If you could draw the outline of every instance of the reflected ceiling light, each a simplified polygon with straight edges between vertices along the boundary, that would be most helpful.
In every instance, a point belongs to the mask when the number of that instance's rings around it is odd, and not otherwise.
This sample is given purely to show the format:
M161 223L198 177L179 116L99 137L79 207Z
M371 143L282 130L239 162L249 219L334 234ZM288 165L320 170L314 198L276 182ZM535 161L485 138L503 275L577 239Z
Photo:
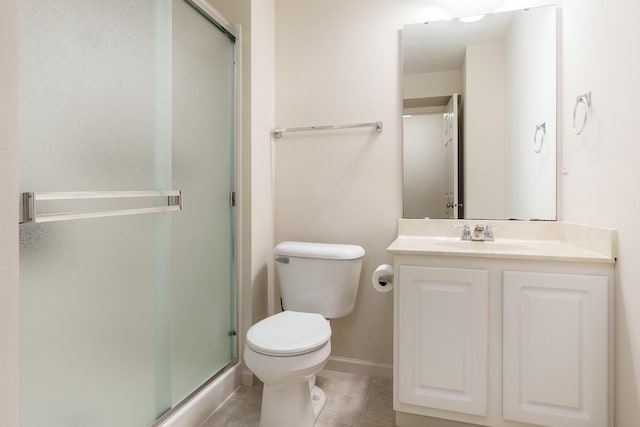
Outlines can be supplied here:
M469 23L478 21L484 18L486 16L484 15L476 15L472 16L458 18L460 22Z

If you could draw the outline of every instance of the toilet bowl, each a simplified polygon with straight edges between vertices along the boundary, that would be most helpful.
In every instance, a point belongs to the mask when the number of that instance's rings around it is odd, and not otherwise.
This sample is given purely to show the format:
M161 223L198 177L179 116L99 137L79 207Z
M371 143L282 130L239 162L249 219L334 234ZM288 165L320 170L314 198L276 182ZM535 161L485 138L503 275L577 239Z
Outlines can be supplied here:
M286 311L271 316L252 326L247 334L247 344L244 351L244 358L247 366L264 384L260 423L260 427L312 427L326 400L323 392L315 384L315 376L325 365L330 354L331 346L330 341L331 331L328 321L320 314Z
M259 427L312 427L326 400L324 392L315 385L316 374L325 366L331 350L331 330L328 319L341 317L350 313L354 308L364 253L363 247L351 245L299 242L282 242L275 247L275 268L280 287L284 311L262 320L251 327L247 332L244 359L247 366L264 384L260 422Z

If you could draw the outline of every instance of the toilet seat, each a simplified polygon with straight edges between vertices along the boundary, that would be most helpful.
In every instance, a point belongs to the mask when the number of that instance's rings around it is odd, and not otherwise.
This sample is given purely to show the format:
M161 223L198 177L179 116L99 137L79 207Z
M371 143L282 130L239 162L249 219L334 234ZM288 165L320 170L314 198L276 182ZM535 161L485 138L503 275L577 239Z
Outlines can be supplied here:
M331 336L331 329L329 323L322 315L315 313L307 313L291 311L284 311L262 320L251 327L247 333L247 346L257 353L273 356L293 356L308 353L323 347L329 340Z

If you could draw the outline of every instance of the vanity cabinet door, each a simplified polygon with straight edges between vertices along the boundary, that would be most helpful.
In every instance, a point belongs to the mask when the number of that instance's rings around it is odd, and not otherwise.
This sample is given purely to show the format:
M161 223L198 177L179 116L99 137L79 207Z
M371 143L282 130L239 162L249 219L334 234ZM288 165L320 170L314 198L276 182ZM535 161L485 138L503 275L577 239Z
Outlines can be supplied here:
M449 268L437 268L401 265L399 269L400 273L399 294L399 321L396 330L398 334L398 399L400 403L477 415L487 415L488 329L488 272L484 270Z
M580 427L601 427L607 425L608 385L608 278L604 276L557 274L505 271L503 275L503 415L505 419L525 422L545 426Z

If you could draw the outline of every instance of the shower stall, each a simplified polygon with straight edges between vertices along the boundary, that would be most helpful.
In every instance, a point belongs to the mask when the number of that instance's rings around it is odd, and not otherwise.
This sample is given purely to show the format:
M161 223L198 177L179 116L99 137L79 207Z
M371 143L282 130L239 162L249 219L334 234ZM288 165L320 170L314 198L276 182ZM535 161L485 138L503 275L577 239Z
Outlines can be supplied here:
M132 426L148 426L237 359L236 324L235 166L236 128L236 38L234 29L210 12L208 4L199 0L23 0L21 22L20 105L22 222L20 226L21 358L21 427Z

